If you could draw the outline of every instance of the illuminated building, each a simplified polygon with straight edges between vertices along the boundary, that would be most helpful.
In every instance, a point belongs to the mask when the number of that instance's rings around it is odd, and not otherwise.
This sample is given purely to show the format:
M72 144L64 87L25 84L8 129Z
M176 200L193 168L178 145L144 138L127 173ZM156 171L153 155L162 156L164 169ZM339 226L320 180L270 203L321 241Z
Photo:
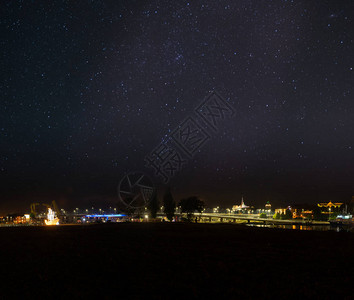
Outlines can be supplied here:
M291 210L293 211L292 212L293 218L300 218L309 219L313 219L313 210L305 209L295 208Z
M13 217L13 219L12 219L14 224L24 224L26 223L26 219L25 216L15 216L17 217Z
M245 205L243 198L243 196L241 200L241 205L235 205L232 207L232 211L241 211L245 209L249 208L249 206Z
M271 205L269 201L267 201L267 203L265 205L265 209L267 210L271 210Z
M291 212L294 219L313 219L314 215L314 210L315 206L311 204L305 203L301 203L303 204L295 204L291 206Z
M276 215L277 213L282 214L286 214L286 211L290 208L279 208L275 209L275 211Z
M317 204L320 209L321 209L321 213L326 214L331 214L335 212L339 212L340 208L343 204L344 203L332 203L331 201L327 203L319 203Z

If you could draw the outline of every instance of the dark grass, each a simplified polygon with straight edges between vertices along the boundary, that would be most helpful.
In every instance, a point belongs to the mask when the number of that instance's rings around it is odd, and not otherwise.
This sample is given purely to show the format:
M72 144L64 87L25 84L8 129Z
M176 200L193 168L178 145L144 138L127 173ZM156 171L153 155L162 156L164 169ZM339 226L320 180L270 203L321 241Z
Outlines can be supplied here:
M132 223L80 226L24 227L0 228L1 248L0 252L1 270L1 297L7 299L8 292L14 297L41 299L47 297L52 299L103 298L169 299L174 298L186 299L195 298L210 299L285 298L292 299L317 298L328 299L341 298L354 299L354 234L343 232L325 232L285 230L262 228L250 228L232 224Z

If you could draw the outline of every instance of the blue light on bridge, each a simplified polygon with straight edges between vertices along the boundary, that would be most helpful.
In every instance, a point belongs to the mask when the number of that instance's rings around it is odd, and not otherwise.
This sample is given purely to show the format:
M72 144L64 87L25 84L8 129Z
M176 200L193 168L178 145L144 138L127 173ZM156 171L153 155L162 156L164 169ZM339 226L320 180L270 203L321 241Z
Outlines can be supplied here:
M94 218L103 218L118 217L124 217L127 215L121 214L95 214L91 215L86 215L87 218L93 217Z

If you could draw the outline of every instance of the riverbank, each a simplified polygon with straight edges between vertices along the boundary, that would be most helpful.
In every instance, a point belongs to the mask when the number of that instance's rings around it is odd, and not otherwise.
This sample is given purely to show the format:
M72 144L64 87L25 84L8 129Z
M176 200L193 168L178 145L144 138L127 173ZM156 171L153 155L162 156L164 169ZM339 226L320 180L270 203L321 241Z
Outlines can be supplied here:
M151 296L155 299L178 298L236 298L253 298L257 296L264 298L273 298L348 297L352 297L354 234L345 232L330 232L286 230L265 228L254 228L232 224L132 223L81 226L25 227L0 228L0 237L2 244L0 255L2 270L2 295L9 291L14 296L43 298L48 297L72 298L97 297L104 298L121 297L139 299Z

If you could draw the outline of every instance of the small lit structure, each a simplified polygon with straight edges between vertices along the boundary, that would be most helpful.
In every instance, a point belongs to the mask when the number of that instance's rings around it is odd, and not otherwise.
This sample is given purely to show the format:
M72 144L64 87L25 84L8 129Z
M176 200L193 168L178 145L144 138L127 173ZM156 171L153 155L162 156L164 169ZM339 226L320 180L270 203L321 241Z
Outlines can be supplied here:
M48 225L59 225L59 217L58 219L55 215L55 212L50 208L48 207L47 219L45 219L45 224Z
M271 205L269 201L267 201L265 205L265 209L267 210L271 210Z
M241 211L249 208L249 206L248 206L244 203L243 196L241 199L241 205L235 205L232 207L232 211Z
M353 216L349 214L341 214L337 216L337 220L348 220L353 218Z

